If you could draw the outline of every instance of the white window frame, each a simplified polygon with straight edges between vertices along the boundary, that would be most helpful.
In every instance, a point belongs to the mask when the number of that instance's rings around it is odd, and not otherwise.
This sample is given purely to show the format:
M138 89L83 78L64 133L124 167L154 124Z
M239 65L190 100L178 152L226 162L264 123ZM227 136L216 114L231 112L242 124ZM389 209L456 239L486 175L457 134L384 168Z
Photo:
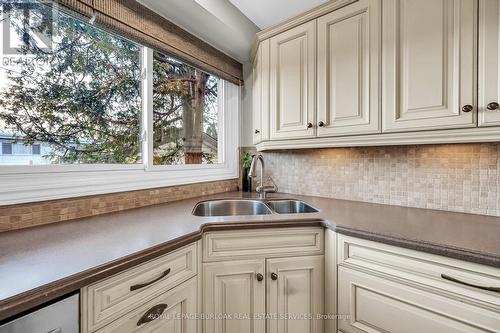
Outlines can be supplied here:
M153 50L142 45L142 125L141 129L142 147L142 164L130 164L102 165L98 164L62 165L0 166L0 183L2 187L0 194L0 205L14 204L127 191L146 189L238 178L239 174L239 122L241 107L241 94L240 87L222 79L218 87L219 99L219 132L218 153L219 163L213 164L159 166L153 165L153 146L152 142L153 112L152 108L153 88Z

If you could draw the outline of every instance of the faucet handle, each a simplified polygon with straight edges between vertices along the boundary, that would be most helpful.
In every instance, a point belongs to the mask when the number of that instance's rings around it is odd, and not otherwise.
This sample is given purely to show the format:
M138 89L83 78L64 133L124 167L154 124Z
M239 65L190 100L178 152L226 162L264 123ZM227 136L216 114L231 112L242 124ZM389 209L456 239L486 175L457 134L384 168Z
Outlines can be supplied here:
M278 192L278 187L277 185L271 176L269 176L268 179L272 184L272 188L273 186L272 190L268 191L269 192Z

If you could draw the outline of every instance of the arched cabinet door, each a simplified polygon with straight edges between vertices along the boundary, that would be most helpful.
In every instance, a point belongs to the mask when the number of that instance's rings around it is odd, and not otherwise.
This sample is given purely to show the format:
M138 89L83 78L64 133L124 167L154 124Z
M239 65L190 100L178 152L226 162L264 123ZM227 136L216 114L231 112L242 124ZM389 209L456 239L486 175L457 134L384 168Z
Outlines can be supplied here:
M318 83L317 87L318 115L318 136L335 136L380 133L380 103L379 90L380 84L380 57L381 9L382 5L381 0L361 0L341 8L317 19L318 31Z
M472 127L477 126L477 77L476 73L477 45L477 18L478 0L386 0L383 4L382 29L383 33L382 72L382 99L383 131L388 132L427 130Z
M270 43L270 139L285 139L315 137L315 131L314 127L316 98L315 88L316 76L316 21L310 21L271 38Z
M478 110L479 112L479 126L500 126L500 0L481 0L479 4L479 86Z

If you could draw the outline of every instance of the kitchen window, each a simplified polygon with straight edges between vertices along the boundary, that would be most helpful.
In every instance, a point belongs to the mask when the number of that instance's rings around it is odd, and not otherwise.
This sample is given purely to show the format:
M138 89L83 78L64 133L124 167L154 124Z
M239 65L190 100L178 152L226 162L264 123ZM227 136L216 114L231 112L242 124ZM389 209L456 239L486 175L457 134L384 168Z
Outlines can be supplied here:
M157 187L234 178L238 176L238 155L239 87L180 60L102 29L92 23L57 8L31 2L7 2L2 5L2 29L9 29L9 49L4 47L0 69L0 131L2 137L15 142L14 149L20 153L26 151L40 157L28 160L4 158L0 160L0 177L9 188L0 193L0 204ZM34 188L30 191L22 182L29 179ZM27 191L15 191L18 185ZM47 177L36 177L43 172ZM42 32L50 38L39 36ZM2 154L9 154L5 147Z

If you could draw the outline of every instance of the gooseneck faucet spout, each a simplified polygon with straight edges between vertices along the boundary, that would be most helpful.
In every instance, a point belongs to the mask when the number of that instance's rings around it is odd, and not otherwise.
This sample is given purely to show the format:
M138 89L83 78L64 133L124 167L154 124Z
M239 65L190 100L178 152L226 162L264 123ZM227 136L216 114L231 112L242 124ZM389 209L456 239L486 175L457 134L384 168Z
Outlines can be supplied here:
M261 164L260 169L260 180L259 184L256 188L256 192L258 192L261 199L265 199L267 193L273 193L278 191L278 188L275 183L271 177L269 177L269 181L273 184L271 185L264 185L264 160L262 154L253 155L252 161L249 172L249 178L257 178L257 172L256 172L258 161Z

